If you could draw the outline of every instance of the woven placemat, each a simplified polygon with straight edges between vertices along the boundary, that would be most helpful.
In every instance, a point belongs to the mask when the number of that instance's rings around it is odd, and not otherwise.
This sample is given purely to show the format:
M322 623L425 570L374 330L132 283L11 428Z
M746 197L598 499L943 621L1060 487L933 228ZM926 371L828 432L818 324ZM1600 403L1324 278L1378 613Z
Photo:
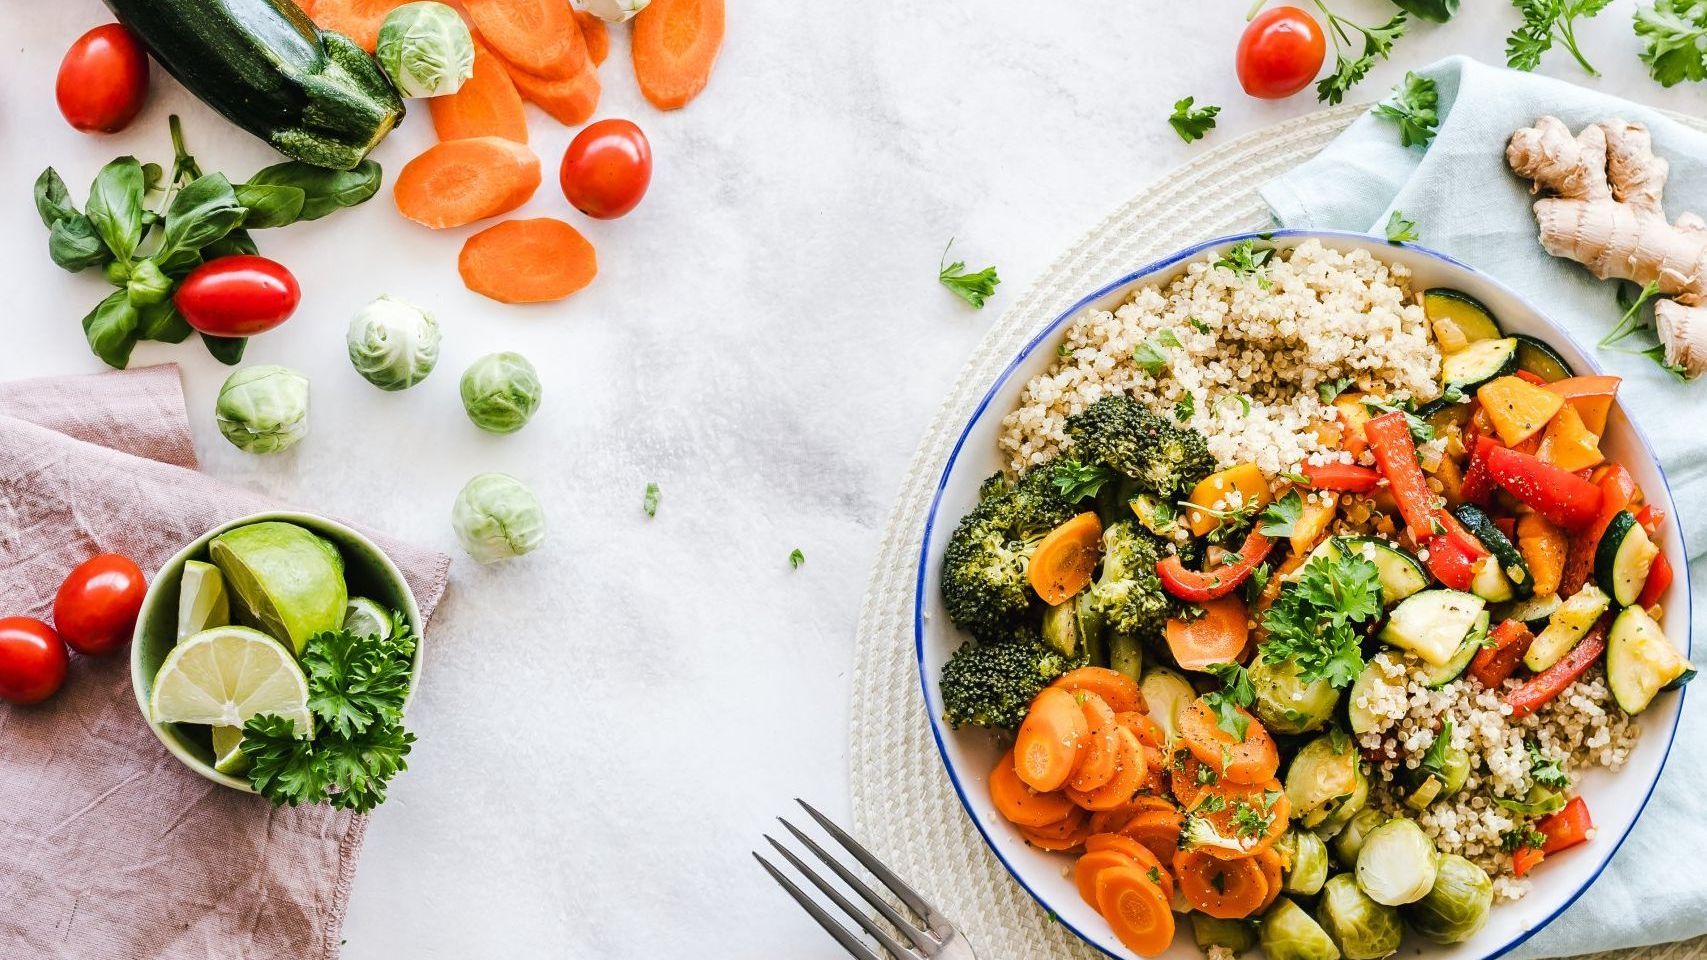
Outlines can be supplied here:
M1369 106L1344 105L1279 124L1209 150L1142 191L1092 229L1049 268L987 333L941 406L917 450L889 518L865 599L857 635L850 721L850 772L853 814L859 838L960 925L983 956L997 960L1050 957L1097 958L1104 956L1049 919L1010 877L981 840L952 790L932 738L917 680L912 621L916 565L931 496L953 443L981 396L1030 336L1101 284L1192 243L1222 235L1260 229L1273 223L1256 190L1274 177L1317 153ZM1707 948L1707 938L1610 954L1632 960L1691 960ZM1674 114L1680 122L1707 131L1707 121Z

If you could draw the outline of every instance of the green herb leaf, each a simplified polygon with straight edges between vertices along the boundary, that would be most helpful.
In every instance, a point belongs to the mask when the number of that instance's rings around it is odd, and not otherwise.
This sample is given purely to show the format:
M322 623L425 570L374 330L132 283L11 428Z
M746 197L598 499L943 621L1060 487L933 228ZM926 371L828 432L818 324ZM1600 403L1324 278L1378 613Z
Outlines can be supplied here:
M1075 504L1084 499L1096 497L1106 484L1116 479L1118 473L1104 464L1085 464L1073 457L1058 459L1054 466L1051 478L1053 484L1067 502Z
M1317 0L1317 6L1327 21L1327 33L1334 47L1335 63L1333 71L1319 81L1316 88L1318 99L1330 104L1339 104L1347 92L1366 77L1378 59L1387 59L1395 42L1405 34L1407 12L1401 11L1385 24L1369 27L1357 24L1333 13L1321 1ZM1360 34L1363 42L1360 54L1352 55L1352 33Z
M1402 211L1395 209L1390 215L1386 225L1386 235L1389 242L1394 243L1414 242L1419 239L1416 229L1416 222L1405 218Z
M1360 626L1379 618L1383 611L1379 571L1369 559L1350 551L1332 557L1318 556L1300 568L1298 578L1284 587L1264 615L1263 624L1269 636L1261 648L1263 661L1273 663L1294 659L1304 682L1324 679L1337 689L1350 685L1363 668Z
M1274 249L1266 247L1255 247L1255 241L1247 239L1236 244L1212 264L1213 268L1229 270L1239 277L1260 276L1260 272L1273 256Z
M1207 334L1211 332L1212 328L1208 323L1197 317L1193 316L1188 319L1189 324L1199 333Z
M1530 762L1530 779L1538 785L1556 790L1566 790L1570 785L1570 780L1559 761L1549 758L1541 752L1537 744L1532 741L1526 741L1525 746Z
M661 498L660 486L654 482L649 482L645 488L643 499L643 509L648 517L655 517Z
M98 235L117 259L127 260L133 255L142 238L142 217L143 177L140 164L134 157L126 156L115 159L102 168L94 180L86 206L86 214L93 224Z
M1421 19L1439 23L1444 23L1456 15L1459 9L1459 0L1393 0L1394 4L1403 10Z
M241 184L234 187L236 200L246 211L241 224L245 229L261 229L285 226L300 220L306 198L304 192L299 188L282 185L260 184Z
M201 333L201 339L211 355L223 365L234 366L241 362L246 347L247 339L242 337L224 337Z
M1336 398L1355 383L1354 379L1349 377L1343 377L1333 381L1323 381L1318 383L1317 388L1318 396L1323 404L1332 404Z
M1543 55L1557 42L1562 43L1583 69L1593 76L1601 75L1586 59L1578 46L1574 31L1576 18L1591 18L1606 8L1611 0L1511 0L1523 18L1523 24L1508 37L1506 48L1508 67L1531 72L1538 66ZM1638 11L1637 34L1642 32L1642 22Z
M110 366L121 370L127 366L131 352L138 340L139 315L131 304L124 290L118 290L108 296L83 318L82 326L92 351Z
M93 224L88 217L81 214L74 214L58 221L51 227L48 245L49 254L53 262L69 272L78 272L88 268L105 264L112 260L112 254L97 233Z
M939 282L975 308L981 309L988 297L993 295L1000 282L995 266L987 267L975 273L968 273L964 261L957 261L950 263L939 263ZM952 238L941 259L946 262L947 254L953 243Z
M1446 718L1432 743L1419 762L1420 767L1440 778L1444 782L1447 776L1447 760L1453 729L1453 724L1451 718Z
M139 309L163 302L169 298L173 288L173 281L164 275L152 260L141 260L133 263L125 284L126 293L132 305ZM154 339L146 336L143 339Z
M1152 341L1145 341L1135 348L1133 356L1134 362L1143 370L1152 377L1158 377L1169 368L1169 356Z
M296 219L304 221L316 220L340 208L356 206L374 196L383 182L382 168L370 158L351 170L333 170L293 160L272 165L256 172L244 186L271 186L292 188L303 192L305 201Z
M803 552L798 548L792 550L789 556L790 565L792 569L798 569L804 564L805 560Z
M1271 537L1292 537L1303 512L1303 500L1297 490L1289 490L1285 496L1267 506L1258 517L1258 529L1265 535Z
M1177 421L1183 423L1189 421L1195 414L1195 395L1187 391L1174 406L1174 416Z
M171 343L178 343L188 338L193 331L169 297L154 303L138 307L139 322L138 339Z
M66 186L55 169L49 166L38 177L34 185L33 196L36 208L44 226L50 230L61 220L78 215L78 210L71 200Z
M202 261L202 250L238 228L246 215L246 210L238 203L233 189L223 174L215 173L198 177L180 190L168 206L165 216L164 237L161 248L155 257L164 272L172 276L181 276Z
M1238 708L1251 706L1255 698L1254 687L1245 668L1236 663L1211 664L1205 669L1223 682L1223 688L1203 695L1202 699L1216 714L1218 727L1241 741L1245 740L1249 722L1248 714Z
M1648 66L1651 76L1667 88L1686 80L1699 82L1707 79L1707 5L1696 0L1657 0L1650 5L1638 6L1635 13L1635 32L1644 44L1639 58Z
M1438 111L1438 96L1435 81L1408 71L1406 76L1394 89L1390 97L1376 106L1374 113L1378 116L1395 121L1399 127L1401 146L1428 145L1436 135L1439 122ZM1389 238L1392 239L1393 221L1389 220Z
M1195 98L1190 95L1176 102L1168 122L1184 142L1190 143L1200 139L1216 126L1216 118L1221 109L1219 106L1209 105L1194 108Z

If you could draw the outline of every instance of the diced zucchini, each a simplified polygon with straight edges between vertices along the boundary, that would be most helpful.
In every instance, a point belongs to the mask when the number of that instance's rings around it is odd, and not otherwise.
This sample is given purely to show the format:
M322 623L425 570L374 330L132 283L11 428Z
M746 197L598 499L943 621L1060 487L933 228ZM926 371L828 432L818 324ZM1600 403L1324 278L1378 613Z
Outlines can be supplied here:
M1441 666L1429 666L1424 668L1427 686L1437 689L1458 679L1468 667L1475 655L1483 646L1488 633L1490 618L1487 611L1483 610L1476 618L1473 628L1450 659Z
M1502 376L1509 375L1517 369L1516 353L1518 341L1514 338L1474 341L1459 352L1448 355L1442 361L1442 382L1447 387L1455 387L1466 393L1485 383Z
M1179 734L1180 718L1184 710L1197 698L1197 693L1183 675L1165 667L1153 666L1144 671L1139 685L1144 698L1149 716L1161 727L1171 743Z
M1376 716L1368 708L1359 706L1359 701L1371 702L1383 697L1394 688L1402 688L1406 682L1403 675L1390 680L1380 665L1372 661L1367 664L1352 684L1347 695L1348 727L1355 736L1381 729L1386 725L1384 719Z
M1527 597L1533 590L1533 578L1520 551L1479 507L1471 504L1463 504L1453 511L1454 517L1489 551L1517 597ZM1499 600L1477 590L1478 594L1492 601Z
M1334 537L1319 543L1307 557L1306 563L1320 556L1335 560L1344 550L1349 550L1371 561L1377 568L1382 588L1383 601L1388 607L1428 587L1430 579L1421 561L1393 543L1373 537Z
M1500 619L1510 619L1525 623L1532 623L1545 620L1559 608L1561 601L1556 593L1540 596L1533 596L1515 601L1501 612Z
M1687 681L1695 670L1670 641L1659 624L1640 607L1626 606L1614 620L1609 635L1606 665L1608 684L1615 700L1626 713L1635 714L1646 709L1658 692Z
M1423 297L1424 309L1444 353L1456 352L1473 342L1502 338L1504 334L1488 309L1476 299L1463 292L1447 288L1435 288L1427 291Z
M1654 560L1660 552L1631 512L1625 510L1615 515L1603 534L1596 551L1595 564L1596 579L1604 591L1620 606L1627 606L1636 602L1645 584Z
M1524 665L1534 672L1543 671L1564 657L1590 629L1610 605L1610 598L1591 582L1562 603L1550 618L1546 627L1536 636L1524 658Z
M1535 374L1550 383L1569 378L1574 375L1569 363L1549 345L1540 339L1521 334L1512 334L1518 341L1517 361L1519 369Z
M1408 597L1395 607L1377 639L1388 645L1411 651L1431 665L1443 667L1452 659L1484 610L1486 601L1472 594L1443 588L1426 590Z
M1513 585L1503 572L1493 557L1478 561L1470 587L1471 592L1491 603L1507 602L1515 598L1517 594Z

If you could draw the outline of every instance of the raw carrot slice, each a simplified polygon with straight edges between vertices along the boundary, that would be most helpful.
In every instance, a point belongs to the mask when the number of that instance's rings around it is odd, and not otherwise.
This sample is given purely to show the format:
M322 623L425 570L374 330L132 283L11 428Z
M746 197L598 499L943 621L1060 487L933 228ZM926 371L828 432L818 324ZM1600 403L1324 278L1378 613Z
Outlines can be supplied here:
M371 54L375 51L380 28L388 14L409 0L315 0L311 5L300 4L320 29L344 34Z
M1179 666L1188 670L1204 670L1211 665L1238 661L1242 659L1249 640L1249 615L1244 601L1235 593L1198 604L1203 613L1188 620L1168 619L1165 629L1166 641Z
M542 180L538 157L525 145L501 137L491 136L441 142L406 164L394 184L394 197L400 212L409 219L435 229L454 227L506 213L526 202Z
M631 41L634 70L641 92L652 104L661 109L677 109L691 101L707 84L723 40L725 24L725 0L654 0L634 18Z
M1052 606L1058 606L1088 586L1100 557L1102 526L1096 512L1085 512L1074 517L1050 531L1034 549L1028 564L1028 577L1031 585L1040 598Z
M1068 787L1065 792L1073 802L1088 810L1099 811L1116 809L1130 803L1144 783L1146 764L1142 747L1128 730L1120 729L1116 733L1121 742L1120 754L1115 775L1106 783L1092 791L1079 791Z
M1118 867L1104 870L1096 875L1095 884L1097 907L1122 943L1137 954L1147 957L1158 957L1167 950L1175 934L1175 923L1168 899L1159 886L1146 877L1143 871L1133 867Z
M568 223L548 218L506 221L475 234L465 242L458 259L459 272L467 288L497 301L508 303L528 303L560 300L588 286L597 274L596 252L590 243Z
M1038 791L1055 791L1066 785L1075 772L1083 755L1088 732L1086 717L1074 695L1058 687L1050 687L1041 691L1031 704L1017 734L1014 748L1015 766L1021 780Z
M1119 758L1120 739L1116 736L1120 728L1113 712L1102 699L1094 694L1082 692L1074 695L1079 700L1088 728L1083 755L1077 769L1068 784L1072 789L1083 791L1093 790L1109 782L1115 775Z
M1268 895L1268 883L1262 867L1251 858L1235 860L1221 860L1195 849L1180 851L1173 860L1175 880L1186 899L1195 908L1210 916L1222 919L1242 919L1257 912Z
M436 133L441 141L491 136L500 137L524 144L528 142L528 133L523 103L502 61L482 44L476 41L473 74L455 94L430 98L427 102Z
M601 66L608 56L610 44L608 28L603 20L587 11L575 10L574 15L576 23L582 34L589 58L595 67Z
M1106 667L1082 667L1066 672L1051 685L1072 692L1083 691L1096 694L1117 714L1146 710L1145 702L1136 682L1124 674Z
M1192 753L1202 762L1216 767L1223 779L1241 783L1259 783L1273 778L1279 767L1279 753L1273 738L1259 721L1247 711L1237 706L1232 708L1244 716L1247 722L1243 740L1218 726L1215 710L1200 697L1183 711L1180 718L1181 736Z
M1147 873L1153 867L1157 874L1150 878L1161 886L1165 895L1172 900L1174 883L1170 873L1171 861L1162 861L1147 847L1128 836L1116 833L1093 833L1084 842L1086 855L1102 851L1113 851L1126 856Z
M1018 778L1014 763L1013 753L1010 749L999 761L989 776L988 785L993 805L1009 821L1022 827L1043 828L1065 820L1077 811L1069 799L1058 793L1044 793L1033 790Z
M590 69L591 65L585 41L567 0L465 0L466 13L487 44L509 64L539 77L566 77Z
M601 85L589 62L584 69L562 77L540 77L512 65L509 70L511 79L520 94L565 126L576 126L586 121L596 110L601 94Z

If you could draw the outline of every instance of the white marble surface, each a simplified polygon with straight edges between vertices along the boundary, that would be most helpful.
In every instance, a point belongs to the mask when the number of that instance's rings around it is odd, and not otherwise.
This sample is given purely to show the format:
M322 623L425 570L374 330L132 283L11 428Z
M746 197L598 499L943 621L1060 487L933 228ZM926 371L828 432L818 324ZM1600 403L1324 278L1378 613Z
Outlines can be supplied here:
M524 212L568 217L598 246L602 272L594 286L558 306L504 308L464 291L454 269L463 230L435 234L401 220L386 192L364 207L259 239L302 280L303 308L287 326L251 344L249 360L294 365L313 378L314 433L294 452L265 460L237 453L214 430L210 408L223 372L195 343L140 348L136 361L182 363L205 468L220 477L454 552L447 516L454 493L474 471L509 470L535 486L553 518L549 545L525 560L484 569L461 557L432 635L427 676L410 721L422 739L391 800L372 821L345 931L347 959L506 957L840 957L840 952L761 875L747 853L797 794L845 816L847 675L859 602L890 499L937 400L988 323L1056 254L1115 205L1193 153L1164 123L1172 101L1187 94L1226 106L1210 144L1316 108L1308 94L1275 104L1244 98L1230 68L1246 0L932 3L734 0L723 58L707 93L683 112L660 115L637 95L617 31L601 114L633 117L650 135L658 164L650 196L631 217L593 224L569 211L550 178ZM165 116L179 111L203 167L243 174L271 160L263 146L227 126L158 71L145 115L123 135L87 138L66 127L52 104L53 71L70 40L108 15L94 0L61 0L13 18L0 77L0 233L9 301L0 378L100 370L77 325L104 286L53 268L28 193L42 166L58 165L79 201L94 170L117 153L169 161ZM375 391L347 366L341 340L350 313L381 292L435 309L447 334L439 372L404 395ZM524 351L542 371L546 402L532 426L512 437L486 437L464 420L454 388L465 364L496 348ZM1700 110L1701 88L1664 91L1645 77L1628 24L1633 0L1618 0L1579 35L1605 79L1588 79L1559 51L1543 70L1674 109ZM1418 29L1354 96L1375 98L1408 67L1457 51L1495 62L1517 14L1498 0L1469 0L1454 24ZM974 268L993 261L1006 281L984 314L971 311L935 283L936 260L950 236ZM432 140L423 107L377 153L389 173ZM535 146L553 171L570 133L535 114ZM1373 21L1390 9L1381 0L1335 0L1336 9ZM639 507L648 480L664 490L656 520Z

